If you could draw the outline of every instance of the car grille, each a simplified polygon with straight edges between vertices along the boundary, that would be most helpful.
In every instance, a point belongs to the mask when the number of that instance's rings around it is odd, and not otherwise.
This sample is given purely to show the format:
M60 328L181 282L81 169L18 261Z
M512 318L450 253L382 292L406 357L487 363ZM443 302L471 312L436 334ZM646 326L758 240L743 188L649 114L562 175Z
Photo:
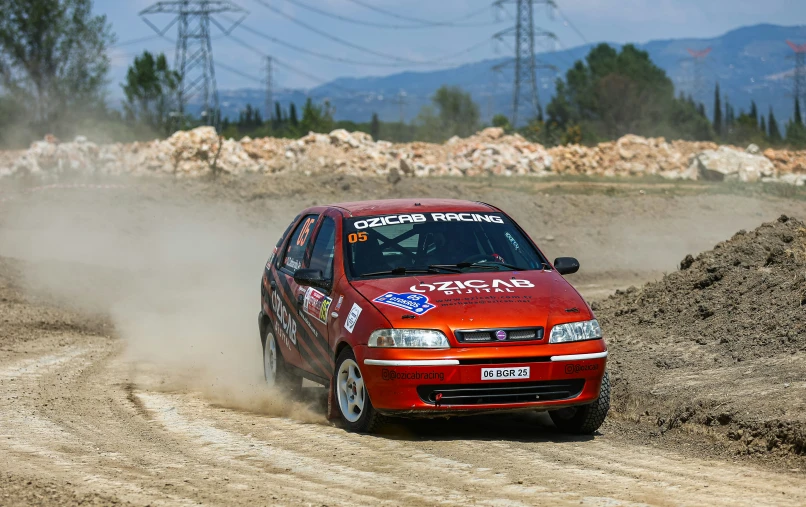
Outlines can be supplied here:
M472 405L510 403L526 403L530 402L562 400L576 397L581 393L585 382L584 378L575 380L524 382L517 382L453 385L425 385L417 387L418 394L423 401L431 404L437 404L437 397L440 406L457 405Z
M515 341L538 341L543 339L544 331L543 327L535 327L533 328L501 329L467 330L456 330L454 334L459 342L466 343L500 342ZM504 339L499 337L503 331Z

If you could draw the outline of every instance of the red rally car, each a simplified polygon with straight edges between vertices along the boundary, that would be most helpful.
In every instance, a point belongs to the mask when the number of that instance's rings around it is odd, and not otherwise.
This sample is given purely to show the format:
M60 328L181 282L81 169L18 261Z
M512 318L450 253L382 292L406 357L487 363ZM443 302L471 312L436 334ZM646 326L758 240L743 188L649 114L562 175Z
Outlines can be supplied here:
M603 422L609 408L609 379L605 368L608 353L600 327L588 304L562 276L578 271L579 264L574 258L557 258L552 265L522 229L503 211L485 203L442 199L397 199L336 204L309 208L296 217L279 240L263 272L259 324L266 383L290 391L298 390L304 377L329 387L329 417L337 413L349 431L372 431L385 415L434 417L485 412L528 409L547 411L560 431L592 434Z

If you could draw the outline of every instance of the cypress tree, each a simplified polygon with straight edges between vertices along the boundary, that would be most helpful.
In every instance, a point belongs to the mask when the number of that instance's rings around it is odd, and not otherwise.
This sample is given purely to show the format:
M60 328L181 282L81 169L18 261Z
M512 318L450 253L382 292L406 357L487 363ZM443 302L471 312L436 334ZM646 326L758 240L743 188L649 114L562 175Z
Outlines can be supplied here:
M297 112L295 104L291 101L289 112L289 122L291 126L291 127L296 128L298 125L298 119Z
M772 107L770 107L768 119L768 123L769 135L770 141L775 143L780 142L782 138Z
M282 128L284 122L282 110L281 106L279 102L275 102L275 109L274 116L272 119L272 125L275 130Z
M721 136L722 134L723 126L721 101L719 84L717 83L715 88L714 109L714 113L713 124L714 130L717 136Z
M799 98L800 97L795 97L794 123L799 125L803 125L803 119L801 113Z
M753 119L756 125L757 127L759 123L758 112L757 107L755 101L751 101L751 104L750 115Z
M765 137L768 135L766 124L766 122L764 117L763 114L760 118L760 129L762 133Z

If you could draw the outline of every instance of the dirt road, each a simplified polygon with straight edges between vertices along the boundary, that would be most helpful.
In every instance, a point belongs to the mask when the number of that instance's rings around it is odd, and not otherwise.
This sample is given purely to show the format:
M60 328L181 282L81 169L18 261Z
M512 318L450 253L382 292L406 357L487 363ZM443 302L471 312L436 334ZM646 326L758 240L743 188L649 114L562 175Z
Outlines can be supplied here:
M490 417L413 424L381 436L353 435L333 426L222 408L193 393L166 392L140 387L158 379L140 378L120 357L120 340L61 332L5 352L0 369L0 437L5 473L50 484L58 503L69 503L72 495L102 495L101 503L115 499L136 504L168 504L413 505L447 504L518 505L643 505L804 505L806 498L802 476L768 472L746 465L698 459L626 442L605 428L601 435L588 439L571 439L554 434L537 416ZM0 500L4 504L27 499L19 496Z
M237 188L212 221L201 210L184 206L183 229L153 207L162 197L155 190L134 200L129 194L108 197L115 206L92 199L105 213L85 215L86 207L70 208L75 199L50 197L44 201L13 207L0 220L0 294L0 494L0 504L75 505L125 503L140 505L214 504L349 505L646 505L806 505L805 472L702 452L703 435L679 436L678 449L635 438L616 413L594 438L571 438L557 434L543 415L523 414L395 424L379 435L352 435L324 420L321 389L309 388L304 401L286 400L260 387L260 356L254 320L256 301L255 266L273 241L274 230L264 230L258 245L245 240L265 218L275 228L312 196L284 198L242 196ZM576 195L544 197L553 206L540 212L526 207L529 195L497 189L497 199L508 199L534 236L558 251L588 243L587 252L614 253L579 280L584 292L596 296L674 268L664 254L655 259L619 246L623 233L613 237L602 231L615 212L635 214L629 227L652 234L655 247L681 259L678 249L705 248L747 223L769 219L784 211L805 216L806 206L800 201L738 197L662 197L630 203ZM214 240L200 240L210 229L193 232L195 223L184 220L199 213L205 226L217 230ZM701 217L681 247L673 239L693 215ZM221 215L229 213L250 227L243 231ZM483 191L464 186L458 190L470 196ZM213 248L221 242L234 244L233 248ZM379 190L358 190L357 198ZM159 260L159 269L145 269ZM62 219L51 213L55 204Z

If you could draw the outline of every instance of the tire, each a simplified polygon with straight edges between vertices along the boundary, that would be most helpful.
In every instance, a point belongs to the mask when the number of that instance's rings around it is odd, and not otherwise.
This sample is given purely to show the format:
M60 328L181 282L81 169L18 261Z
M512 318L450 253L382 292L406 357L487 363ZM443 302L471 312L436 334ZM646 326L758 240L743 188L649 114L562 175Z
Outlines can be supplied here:
M605 420L610 406L610 388L609 373L606 371L602 379L599 397L591 404L565 408L549 412L550 417L559 431L572 434L592 434L598 430Z
M384 419L374 408L364 385L363 377L353 351L349 348L344 348L337 358L334 377L337 411L343 424L348 431L359 433L374 433L380 426Z
M285 393L292 396L296 395L301 391L302 377L294 373L292 369L285 361L283 357L278 343L272 332L267 330L266 335L263 340L263 356L264 380L269 387L278 389Z

